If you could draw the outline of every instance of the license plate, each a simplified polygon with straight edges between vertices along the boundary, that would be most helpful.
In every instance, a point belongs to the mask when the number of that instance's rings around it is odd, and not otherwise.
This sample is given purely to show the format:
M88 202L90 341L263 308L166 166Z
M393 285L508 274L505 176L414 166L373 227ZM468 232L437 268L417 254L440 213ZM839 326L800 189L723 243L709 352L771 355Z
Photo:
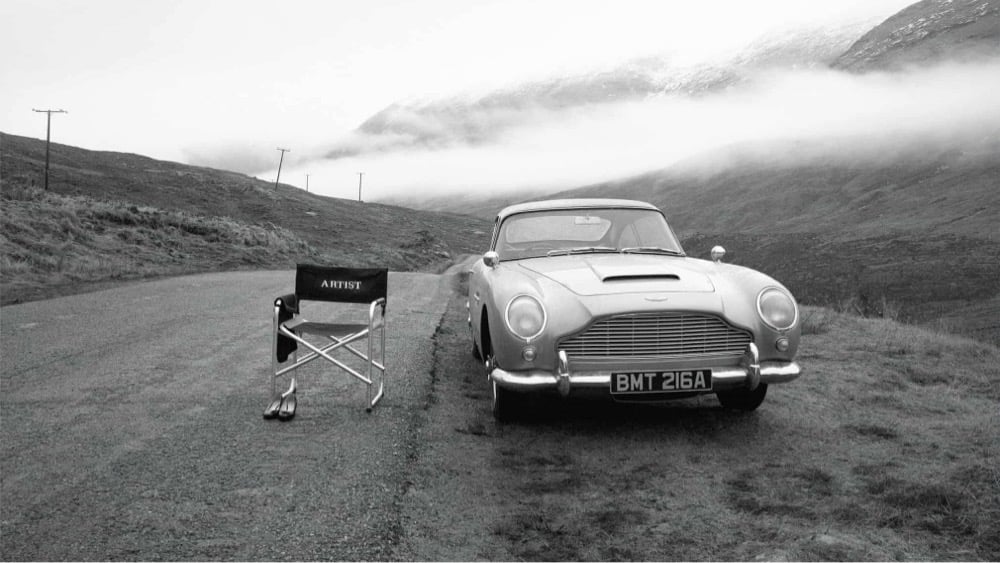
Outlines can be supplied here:
M675 393L708 390L712 390L712 379L711 370L700 370L673 371L659 372L621 372L611 373L611 394Z

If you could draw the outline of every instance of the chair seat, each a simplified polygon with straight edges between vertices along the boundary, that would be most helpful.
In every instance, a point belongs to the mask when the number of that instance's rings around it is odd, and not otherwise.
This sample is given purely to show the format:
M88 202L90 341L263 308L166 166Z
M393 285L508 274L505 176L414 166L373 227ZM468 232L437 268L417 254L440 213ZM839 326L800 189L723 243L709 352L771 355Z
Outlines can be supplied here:
M326 323L306 321L300 318L297 318L284 323L284 326L290 330L297 333L305 333L324 336L334 336L341 337L357 333L369 328L367 323Z

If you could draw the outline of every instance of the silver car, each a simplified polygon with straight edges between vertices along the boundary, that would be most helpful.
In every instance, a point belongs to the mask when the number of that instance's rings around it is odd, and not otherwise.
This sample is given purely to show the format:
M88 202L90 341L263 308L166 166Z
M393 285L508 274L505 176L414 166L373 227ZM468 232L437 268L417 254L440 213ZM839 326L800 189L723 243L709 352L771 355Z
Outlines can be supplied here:
M794 380L802 371L794 359L800 340L799 310L791 293L775 279L751 269L722 262L723 248L712 248L712 261L687 257L661 210L645 202L605 199L575 199L525 203L504 208L495 220L490 249L473 266L469 275L468 318L475 356L481 360L492 386L492 412L501 421L518 415L528 393L553 392L562 395L598 395L626 402L663 401L714 392L723 407L753 411L763 402L769 384Z

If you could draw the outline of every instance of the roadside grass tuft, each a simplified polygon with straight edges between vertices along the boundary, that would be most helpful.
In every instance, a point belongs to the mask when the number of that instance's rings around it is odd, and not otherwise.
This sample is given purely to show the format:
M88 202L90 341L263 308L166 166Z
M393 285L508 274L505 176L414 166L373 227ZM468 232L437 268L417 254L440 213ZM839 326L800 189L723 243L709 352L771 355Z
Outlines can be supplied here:
M805 306L802 310L803 342L799 349L804 361L809 359L810 350L809 339L814 338L836 350L847 360L855 356L866 358L861 368L872 373L871 384L876 387L913 385L932 389L973 392L1000 401L1000 371L996 367L1000 362L1000 348L992 344L928 328L903 323L889 319L864 317L823 307ZM881 403L888 404L899 401L895 394L865 394L861 399L875 405ZM828 340L828 336L849 331L853 337L836 343Z
M801 330L803 335L811 335L824 334L830 331L835 320L836 313L827 308L812 306L801 307Z

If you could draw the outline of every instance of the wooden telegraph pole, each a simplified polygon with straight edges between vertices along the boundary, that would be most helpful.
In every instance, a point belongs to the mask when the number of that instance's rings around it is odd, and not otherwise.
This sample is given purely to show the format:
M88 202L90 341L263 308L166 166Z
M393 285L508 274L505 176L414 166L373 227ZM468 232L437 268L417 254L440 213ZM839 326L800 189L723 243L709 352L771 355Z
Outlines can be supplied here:
M358 201L362 203L362 181L364 173L365 172L360 172L358 173L359 177L359 185L358 192L359 190Z
M283 157L285 152L290 152L290 149L280 148L275 149L281 151L281 156L279 160L279 166L276 179L275 186L275 190L277 190L278 185L280 178L280 174L283 161Z
M51 117L52 113L69 113L66 111L61 109L57 110L38 110L33 108L33 112L43 113L47 113L47 123L46 146L45 169L44 188L47 192L49 189L49 179L50 157L50 143L51 121Z

